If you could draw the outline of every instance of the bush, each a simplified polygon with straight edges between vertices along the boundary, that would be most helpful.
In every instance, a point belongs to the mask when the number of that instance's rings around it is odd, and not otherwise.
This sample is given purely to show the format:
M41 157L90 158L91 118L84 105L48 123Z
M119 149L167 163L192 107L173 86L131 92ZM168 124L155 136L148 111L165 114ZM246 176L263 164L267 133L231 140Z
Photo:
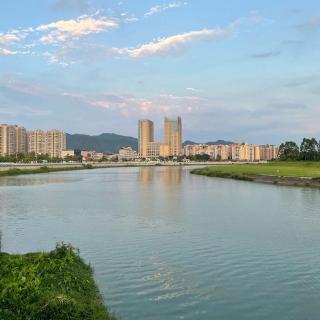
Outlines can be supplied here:
M102 320L115 319L115 317L109 314L107 309L103 304L102 299L94 282L91 267L84 263L79 255L79 251L71 246L63 244L56 245L56 249L49 253L34 253L23 255L11 255L0 252L0 320L63 320L67 319L80 320Z

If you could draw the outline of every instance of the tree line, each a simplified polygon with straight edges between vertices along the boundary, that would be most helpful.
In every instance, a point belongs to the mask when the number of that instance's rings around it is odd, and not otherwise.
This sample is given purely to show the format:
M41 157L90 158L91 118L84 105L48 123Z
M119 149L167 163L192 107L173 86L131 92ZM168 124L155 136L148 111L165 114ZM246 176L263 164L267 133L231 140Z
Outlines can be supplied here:
M314 161L320 161L320 141L316 140L316 138L304 138L299 147L297 143L291 141L287 141L281 144L279 148L279 160L290 160L295 161L293 160Z

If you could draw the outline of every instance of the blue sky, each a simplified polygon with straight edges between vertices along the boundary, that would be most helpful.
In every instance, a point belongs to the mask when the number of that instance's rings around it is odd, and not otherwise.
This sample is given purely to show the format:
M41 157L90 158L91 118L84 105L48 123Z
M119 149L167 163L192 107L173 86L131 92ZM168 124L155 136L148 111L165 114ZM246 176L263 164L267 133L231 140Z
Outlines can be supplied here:
M164 116L183 116L184 138L199 141L222 139L255 143L278 143L289 139L298 140L304 136L320 138L320 66L319 61L320 37L320 5L318 1L306 0L259 1L255 0L193 0L185 1L125 0L121 1L95 0L1 0L0 5L0 122L13 123L30 128L59 128L71 133L97 134L108 131L137 137L137 119L148 118L155 121L158 139L162 134L162 120Z

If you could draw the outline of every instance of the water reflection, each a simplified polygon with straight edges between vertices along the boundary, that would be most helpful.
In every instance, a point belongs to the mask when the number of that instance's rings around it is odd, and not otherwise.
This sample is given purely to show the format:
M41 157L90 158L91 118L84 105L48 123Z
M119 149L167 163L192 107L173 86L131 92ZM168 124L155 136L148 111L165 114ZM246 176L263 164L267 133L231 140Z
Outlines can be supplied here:
M140 183L138 186L139 191L137 199L142 213L145 218L152 219L148 222L154 222L154 219L157 219L167 217L166 223L174 223L184 210L184 203L180 193L181 191L181 185L183 180L183 176L186 174L186 170L180 167L162 167L154 168L150 167L148 168L140 168L138 175Z
M184 169L180 167L163 167L155 169L151 167L141 167L139 171L139 179L143 185L149 186L154 183L158 183L162 184L164 188L178 187L182 181L182 177Z
M15 176L1 177L0 180L0 187L3 186L22 186L46 184L59 183L63 183L67 182L65 176L61 175L62 176L57 175L45 174L36 174L34 175L26 176L20 175L22 176Z

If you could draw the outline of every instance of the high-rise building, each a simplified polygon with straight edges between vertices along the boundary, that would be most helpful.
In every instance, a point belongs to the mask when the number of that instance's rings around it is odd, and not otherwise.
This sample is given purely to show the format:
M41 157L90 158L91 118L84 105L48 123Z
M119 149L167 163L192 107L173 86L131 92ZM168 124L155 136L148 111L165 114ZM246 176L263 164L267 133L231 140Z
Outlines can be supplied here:
M16 153L19 153L24 154L28 152L28 147L27 130L23 127L17 127L16 130Z
M1 124L0 127L0 154L1 156L8 155L13 155L19 153L26 153L27 151L27 140L26 129L22 127L19 127L15 125Z
M138 151L140 157L144 158L148 157L148 144L152 142L154 142L154 125L152 121L144 119L145 120L139 120L139 133L138 131L139 143Z
M60 158L63 150L66 150L66 136L65 132L53 129L54 130L47 131L46 134L46 153L50 155L50 157L56 157Z
M47 153L46 146L46 135L45 131L37 129L38 130L29 131L28 134L28 152L30 153L41 154L45 154Z
M178 156L182 154L182 122L180 117L179 116L176 120L165 118L164 123L164 144L168 145L169 147L169 156Z
M28 151L33 152L37 154L47 154L51 157L62 157L62 151L66 150L66 136L65 132L57 130L41 131L43 130L36 130L28 132Z

